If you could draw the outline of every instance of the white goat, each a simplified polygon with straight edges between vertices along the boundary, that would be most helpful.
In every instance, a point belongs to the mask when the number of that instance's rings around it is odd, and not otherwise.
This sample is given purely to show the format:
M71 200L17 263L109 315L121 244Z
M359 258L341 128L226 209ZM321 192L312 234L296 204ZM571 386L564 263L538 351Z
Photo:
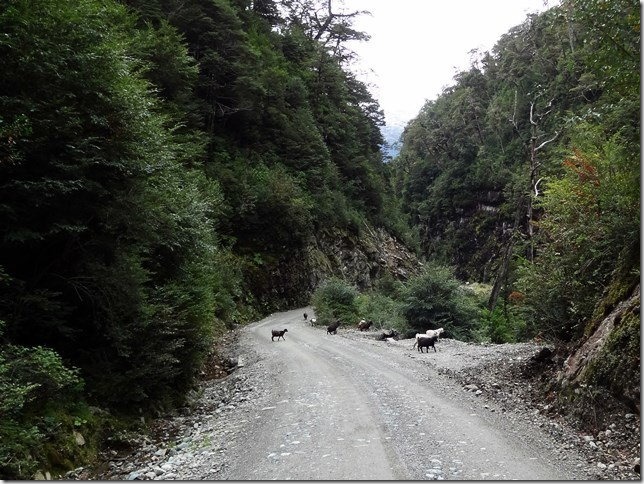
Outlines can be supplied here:
M426 333L417 333L415 337L415 342L412 348L413 350L418 345L418 341L419 337L431 337L435 336L438 341L441 333L444 332L444 328L439 328L435 330L427 330Z
M440 338L441 333L445 330L443 328L439 328L435 330L433 330L431 329L426 331L426 335L431 337L432 336L436 336L438 341Z

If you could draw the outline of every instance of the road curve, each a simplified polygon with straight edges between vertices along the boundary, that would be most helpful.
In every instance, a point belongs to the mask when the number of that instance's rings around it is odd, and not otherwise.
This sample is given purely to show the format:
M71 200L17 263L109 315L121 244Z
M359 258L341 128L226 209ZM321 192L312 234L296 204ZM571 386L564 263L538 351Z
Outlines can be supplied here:
M327 335L323 329L312 327L303 320L302 309L272 315L243 329L239 340L247 350L256 352L270 374L271 403L258 410L245 438L230 449L233 460L217 478L235 480L407 480L440 479L475 480L561 480L580 479L572 463L557 460L544 436L536 429L520 429L507 424L500 413L483 412L477 403L463 396L462 389L425 365L418 365L409 352L396 357L380 350L386 343L368 344L342 337L342 326L338 335ZM271 329L288 329L284 340L271 342ZM420 358L437 358L433 352Z

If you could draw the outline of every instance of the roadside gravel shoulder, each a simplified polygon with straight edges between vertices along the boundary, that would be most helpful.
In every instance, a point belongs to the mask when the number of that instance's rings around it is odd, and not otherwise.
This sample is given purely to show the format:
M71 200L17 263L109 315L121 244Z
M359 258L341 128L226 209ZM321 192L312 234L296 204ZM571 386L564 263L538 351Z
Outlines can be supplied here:
M378 332L369 333L349 330L342 335L350 339L364 340L365 344L388 348L392 358L410 359L434 369L452 384L460 386L464 393L464 397L479 402L479 407L493 413L516 426L539 428L557 443L557 458L567 460L573 449L586 458L581 468L587 480L641 480L640 474L635 472L635 466L639 467L641 428L640 416L628 412L614 413L612 422L603 429L592 432L581 430L580 425L571 418L558 413L556 406L548 402L544 395L540 378L544 378L547 372L543 372L549 350L547 346L533 342L505 344L484 344L470 343L444 338L436 345L438 352L434 358L410 350L414 340L386 341L375 341Z

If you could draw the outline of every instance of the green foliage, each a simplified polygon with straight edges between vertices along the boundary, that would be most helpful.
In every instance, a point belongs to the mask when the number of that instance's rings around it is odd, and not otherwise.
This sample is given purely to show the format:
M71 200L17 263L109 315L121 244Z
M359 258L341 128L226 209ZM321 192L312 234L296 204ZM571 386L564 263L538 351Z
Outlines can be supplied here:
M0 19L11 33L0 45L8 66L2 72L6 95L0 99L3 120L17 136L7 162L1 164L2 180L2 263L9 279L7 297L1 299L0 314L7 320L7 336L18 343L32 346L46 343L84 369L90 394L112 405L145 404L155 400L175 404L192 382L215 331L222 331L229 320L214 325L218 316L233 319L241 277L226 266L228 260L215 232L217 220L222 214L223 197L218 184L201 172L199 156L205 155L202 135L185 124L193 103L186 100L197 73L179 37L166 23L138 35L132 18L121 5L99 2L39 2L37 8L16 0ZM143 73L159 84L168 103L159 103ZM173 67L154 65L170 57L177 59ZM25 92L19 79L29 76L32 88Z
M633 157L625 148L620 135L613 135L609 139L600 127L582 123L574 129L572 138L575 148L563 162L564 174L548 180L540 205L545 213L539 225L543 242L540 251L540 257L532 264L524 262L517 285L527 296L526 302L535 309L536 325L557 337L567 340L582 335L585 321L591 316L607 285L622 251L638 242L639 236L640 173Z
M481 337L505 340L542 334L549 338L570 341L582 336L591 315L608 310L604 303L597 304L609 284L616 260L629 260L626 272L638 273L639 259L619 255L629 252L639 238L640 170L640 5L635 1L569 0L538 15L531 15L500 38L491 52L479 53L469 70L460 73L436 100L428 101L406 128L400 156L393 162L395 189L401 207L418 230L421 251L429 258L453 266L459 278L489 282L499 279L503 311L486 312ZM526 298L519 309L506 300L517 289ZM632 286L625 283L609 290L625 294Z
M419 332L424 332L429 329L445 328L445 336L468 341L472 337L472 332L475 328L479 311L475 296L469 291L463 288L455 277L452 269L433 263L428 263L422 275L408 281L403 289L401 297L402 303L402 312L409 326Z
M239 225L236 234L246 246L274 253L282 250L286 247L294 248L303 246L311 229L311 211L313 203L310 195L303 191L299 183L283 166L277 165L271 168L261 165L243 173L237 172L236 183L241 185L235 197L244 197L243 210L235 215Z
M3 428L14 457L2 463L24 477L43 461L63 469L81 455L70 441L70 428L92 428L96 420L63 403L61 387L72 397L127 412L135 408L160 409L181 403L216 335L272 306L301 300L307 289L296 275L284 270L286 256L302 252L318 229L359 232L365 220L378 224L394 212L380 153L382 113L366 88L342 67L348 53L341 42L365 36L351 29L350 18L335 19L323 39L333 39L333 48L315 39L294 19L283 23L273 1L242 2L229 0L147 0L122 2L91 0L9 0L0 13L1 94L0 99L0 319L6 320L5 345L2 362L3 408L12 415ZM82 369L85 388L75 388L60 362ZM289 279L279 281L289 299L278 301L273 290L275 274ZM356 314L355 300L344 307L341 298L336 309L344 319ZM9 371L23 375L13 385L4 380Z
M0 422L0 436L2 439L0 442L0 472L3 478L14 479L22 479L31 478L34 472L37 470L39 462L32 456L34 449L38 449L42 444L42 436L38 429L35 425L28 426L17 423L14 419L4 417Z
M98 432L101 423L89 414L83 400L125 410L179 405L216 335L269 307L297 302L307 290L300 273L284 269L320 231L358 235L365 222L386 227L433 258L456 267L457 275L487 282L494 278L501 247L513 240L516 262L535 244L538 256L506 277L505 298L515 283L526 294L523 307L507 304L475 321L484 300L461 287L451 270L435 264L403 287L384 278L378 292L360 296L347 283L334 279L318 289L313 298L321 322L373 319L377 326L418 329L443 326L452 337L512 341L541 329L566 339L582 332L585 317L608 310L629 290L640 260L630 253L639 236L639 6L632 1L574 0L530 18L507 34L437 99L427 103L406 131L402 155L391 165L384 165L380 151L383 114L365 86L346 70L347 40L368 38L351 27L352 17L315 18L310 2L213 0L131 0L127 2L88 0L8 0L0 13L0 86L0 319L7 322L0 354L1 464L8 476L27 477L43 461L65 469L79 453L70 440L74 427ZM525 214L530 186L529 147L559 133L537 158L540 185L531 220L538 237L529 236ZM611 285L603 306L593 305L610 279L612 260L622 260L623 283Z
M481 311L479 326L475 332L477 340L499 344L504 343L514 343L522 340L525 334L526 325L516 312L500 306L491 311L484 307Z
M336 277L326 281L316 289L311 300L320 324L327 325L337 320L346 325L351 325L359 320L358 294L356 289Z
M399 176L398 193L403 202L403 208L422 229L421 247L427 256L455 265L459 276L488 281L500 252L499 233L504 225L527 235L528 227L523 221L530 181L560 172L556 160L547 153L565 146L570 140L567 130L582 120L601 117L610 132L623 131L622 147L640 139L633 131L640 125L630 107L638 91L632 81L639 69L639 5L631 1L618 2L610 7L606 2L589 0L553 8L539 15L533 15L503 36L491 52L480 54L470 70L457 74L455 85L446 89L438 99L428 102L406 129L401 154L394 164ZM530 148L554 138L537 152L537 172L529 173ZM611 17L606 23L600 23L600 11ZM610 80L600 81L608 71ZM598 60L595 48L603 52Z
M617 101L619 94L629 96L639 89L640 81L641 4L633 0L606 1L602 0L575 0L572 4L573 13L572 17L579 27L584 49L583 54L592 73L599 82L601 88L612 90Z
M388 329L395 329L402 334L407 328L407 323L402 313L400 302L397 300L384 294L380 291L373 291L368 293L359 295L357 300L358 312L361 319L371 320L375 324L369 329L373 330Z
M397 298L404 286L403 283L396 279L391 273L387 271L377 280L375 282L375 288L377 292L389 298Z
M3 478L16 479L31 478L36 469L46 463L45 452L45 443L52 433L59 435L57 428L48 433L45 421L41 417L46 408L70 409L81 393L83 383L78 374L78 370L66 367L57 353L49 348L41 347L26 347L4 343L0 345L0 474Z
M382 113L366 88L343 68L340 57L312 38L298 22L285 24L278 32L270 27L276 20L274 5L253 3L252 10L238 2L194 0L187 2L146 1L127 2L140 14L139 24L145 26L140 51L146 60L144 75L155 83L163 96L188 111L189 121L200 111L208 138L205 173L220 184L224 197L217 228L237 254L251 258L242 262L244 286L253 290L252 300L261 301L265 296L256 291L267 286L254 283L258 277L250 254L267 252L266 259L276 260L285 252L299 251L317 230L339 227L357 234L365 219L377 224L400 219L389 211L392 195L385 193L386 177L380 153ZM190 62L167 60L170 53L181 54L171 44L175 37L165 23L166 18L185 41L199 68L194 103L189 103L177 94L185 92L190 73ZM343 19L343 28L348 28L349 19Z

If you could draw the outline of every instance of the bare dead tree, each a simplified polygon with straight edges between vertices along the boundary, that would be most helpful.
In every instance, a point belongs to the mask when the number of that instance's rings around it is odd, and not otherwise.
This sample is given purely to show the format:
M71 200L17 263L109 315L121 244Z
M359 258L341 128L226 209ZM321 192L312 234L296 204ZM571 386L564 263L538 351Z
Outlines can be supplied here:
M344 47L345 42L351 40L367 40L369 36L352 28L353 18L363 14L371 14L367 11L338 11L335 7L332 0L283 0L281 6L286 12L285 16L290 23L299 25L309 38L319 42L331 52L334 57L344 60L351 58L353 54Z
M519 201L515 215L513 227L509 229L509 235L501 260L501 264L498 271L497 277L494 283L487 306L489 311L493 311L496 305L502 288L507 282L507 277L509 270L510 261L512 257L513 249L519 234L517 229L520 223L521 215L523 211L526 197L522 196Z
M544 92L537 92L530 102L529 120L530 126L530 137L527 141L519 129L519 124L517 111L518 99L518 90L515 90L513 111L512 115L508 120L513 126L519 138L529 145L529 190L519 201L511 234L507 241L502 255L499 270L488 303L488 308L491 312L495 307L502 288L507 282L507 276L513 248L519 234L518 230L521 219L521 214L525 213L527 220L527 232L529 246L528 251L528 258L532 263L535 254L534 245L535 226L534 219L534 203L540 195L539 186L543 179L539 175L541 164L537 154L560 136L560 131L555 131L554 135L544 140L546 136L542 131L543 120L552 113L554 99L550 99L540 110L538 104L539 99L543 97Z
M530 190L527 202L527 209L529 248L528 258L532 262L534 258L534 202L539 194L538 185L541 180L539 177L539 170L541 164L537 157L537 153L549 144L557 139L559 135L558 131L550 138L539 143L539 142L545 135L540 133L540 124L544 118L552 112L554 99L550 99L546 106L538 114L535 110L536 103L543 93L537 93L530 104L530 112L529 119L531 127L530 148Z
M351 19L365 12L363 11L356 11L349 13L343 13L333 12L332 0L327 0L326 5L326 16L318 16L319 10L314 12L314 17L317 30L314 40L320 40L325 33L329 34L332 30L332 26L336 20L340 19L341 24L348 25L345 20Z

